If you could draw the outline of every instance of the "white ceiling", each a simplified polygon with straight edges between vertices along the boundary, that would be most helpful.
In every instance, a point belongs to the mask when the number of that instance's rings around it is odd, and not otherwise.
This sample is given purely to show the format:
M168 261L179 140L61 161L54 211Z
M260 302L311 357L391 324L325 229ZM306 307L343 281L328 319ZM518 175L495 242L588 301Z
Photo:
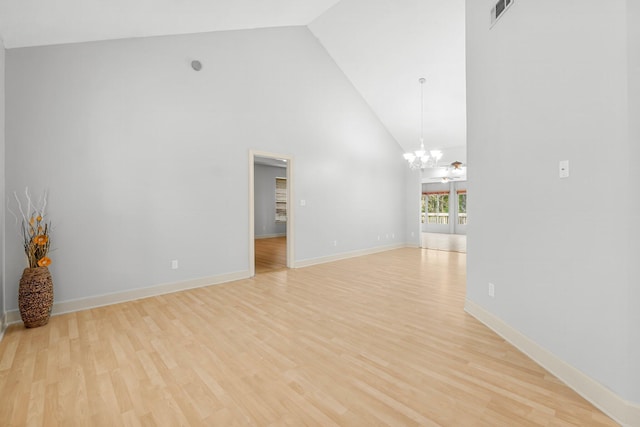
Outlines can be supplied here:
M420 77L425 77L425 142L428 148L443 148L445 153L442 163L457 160L466 161L465 137L466 129L464 38L464 0L103 0L0 0L0 35L7 49L23 47L136 37L284 26L307 25L324 46L392 135L406 151L418 149L420 125Z
M147 36L192 33L268 27L306 25L340 0L51 0L0 0L0 34L6 48L69 43Z
M443 162L466 161L465 8L465 0L343 0L313 22L309 26L390 132L405 150L418 150L420 133L420 77L425 77L427 81L424 88L425 104L424 124L425 128L425 144L428 149L444 149Z

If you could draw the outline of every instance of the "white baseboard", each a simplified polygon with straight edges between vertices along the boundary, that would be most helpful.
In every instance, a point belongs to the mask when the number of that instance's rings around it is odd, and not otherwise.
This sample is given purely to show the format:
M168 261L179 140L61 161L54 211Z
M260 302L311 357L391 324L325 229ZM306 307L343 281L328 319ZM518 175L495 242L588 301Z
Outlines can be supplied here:
M195 279L179 282L158 285L146 288L138 289L59 302L53 302L52 315L68 313L119 303L196 288L250 278L249 271L239 272ZM418 247L413 245L403 244L390 245L349 252L296 262L294 268L299 268L336 261L407 247ZM18 310L10 310L0 321L0 325L4 328L11 324L19 323L21 319Z
M445 233L423 232L421 234L421 247L428 249L430 249L466 253L467 243L467 239L466 235Z
M54 302L51 315L55 315L78 311L160 295L196 288L250 278L249 271L244 271L172 283L165 284L139 289L58 302ZM294 268L298 268L335 261L406 247L404 244L398 244L344 253L326 257L317 258L296 263ZM18 310L12 310L6 313L4 323L5 327L10 324L19 323L21 319Z
M51 315L55 315L78 311L119 303L186 290L220 284L237 280L246 279L250 277L248 271L245 271L201 278L178 282L158 285L150 287L108 294L78 299L59 302L54 302ZM7 313L7 324L17 323L21 321L20 315L18 310L12 310Z
M512 327L496 316L477 304L467 299L465 303L465 311L498 334L544 368L550 372L583 397L623 426L640 426L640 405L629 402L582 372L570 365Z
M286 237L286 233L278 233L274 234L256 235L255 234L254 239L258 240L259 239L275 238L278 237Z
M2 339L4 336L4 334L8 325L7 318L7 313L2 312L0 316L0 341L2 341Z
M314 258L296 262L294 268L301 268L321 264L357 257L378 253L401 248L408 247L404 244L396 244L392 245L382 246L377 247L354 251L341 253L324 257Z

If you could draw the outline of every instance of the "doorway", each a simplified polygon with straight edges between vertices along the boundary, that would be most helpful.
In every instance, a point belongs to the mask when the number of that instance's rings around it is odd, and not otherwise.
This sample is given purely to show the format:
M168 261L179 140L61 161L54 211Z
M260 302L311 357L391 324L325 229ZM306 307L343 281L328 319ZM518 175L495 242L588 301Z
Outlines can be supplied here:
M293 159L288 155L251 150L249 157L249 272L251 277L264 272L293 267L293 218Z

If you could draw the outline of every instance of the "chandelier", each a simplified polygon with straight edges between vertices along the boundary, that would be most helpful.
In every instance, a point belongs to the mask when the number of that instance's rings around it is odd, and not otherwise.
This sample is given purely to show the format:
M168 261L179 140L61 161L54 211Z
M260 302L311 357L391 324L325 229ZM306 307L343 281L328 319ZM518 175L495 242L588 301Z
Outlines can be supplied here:
M413 152L408 152L404 154L404 158L408 161L409 167L413 170L420 169L424 169L428 167L438 167L438 162L442 157L443 153L439 150L432 150L427 152L424 145L424 84L427 80L424 78L420 78L419 81L421 89L421 106L420 123L421 127L420 132L420 148Z

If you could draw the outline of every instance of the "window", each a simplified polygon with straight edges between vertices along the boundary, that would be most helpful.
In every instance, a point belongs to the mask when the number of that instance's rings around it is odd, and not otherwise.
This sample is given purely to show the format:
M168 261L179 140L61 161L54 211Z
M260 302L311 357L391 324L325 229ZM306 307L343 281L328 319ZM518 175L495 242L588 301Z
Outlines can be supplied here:
M276 185L275 188L275 199L276 203L275 220L277 222L287 222L287 185L286 178L282 178L276 177L275 180Z
M425 216L425 209L426 211L426 221L430 224L449 224L449 192L430 192L423 194L423 223Z
M467 212L466 208L467 196L466 190L457 190L458 204L458 225L467 225Z

